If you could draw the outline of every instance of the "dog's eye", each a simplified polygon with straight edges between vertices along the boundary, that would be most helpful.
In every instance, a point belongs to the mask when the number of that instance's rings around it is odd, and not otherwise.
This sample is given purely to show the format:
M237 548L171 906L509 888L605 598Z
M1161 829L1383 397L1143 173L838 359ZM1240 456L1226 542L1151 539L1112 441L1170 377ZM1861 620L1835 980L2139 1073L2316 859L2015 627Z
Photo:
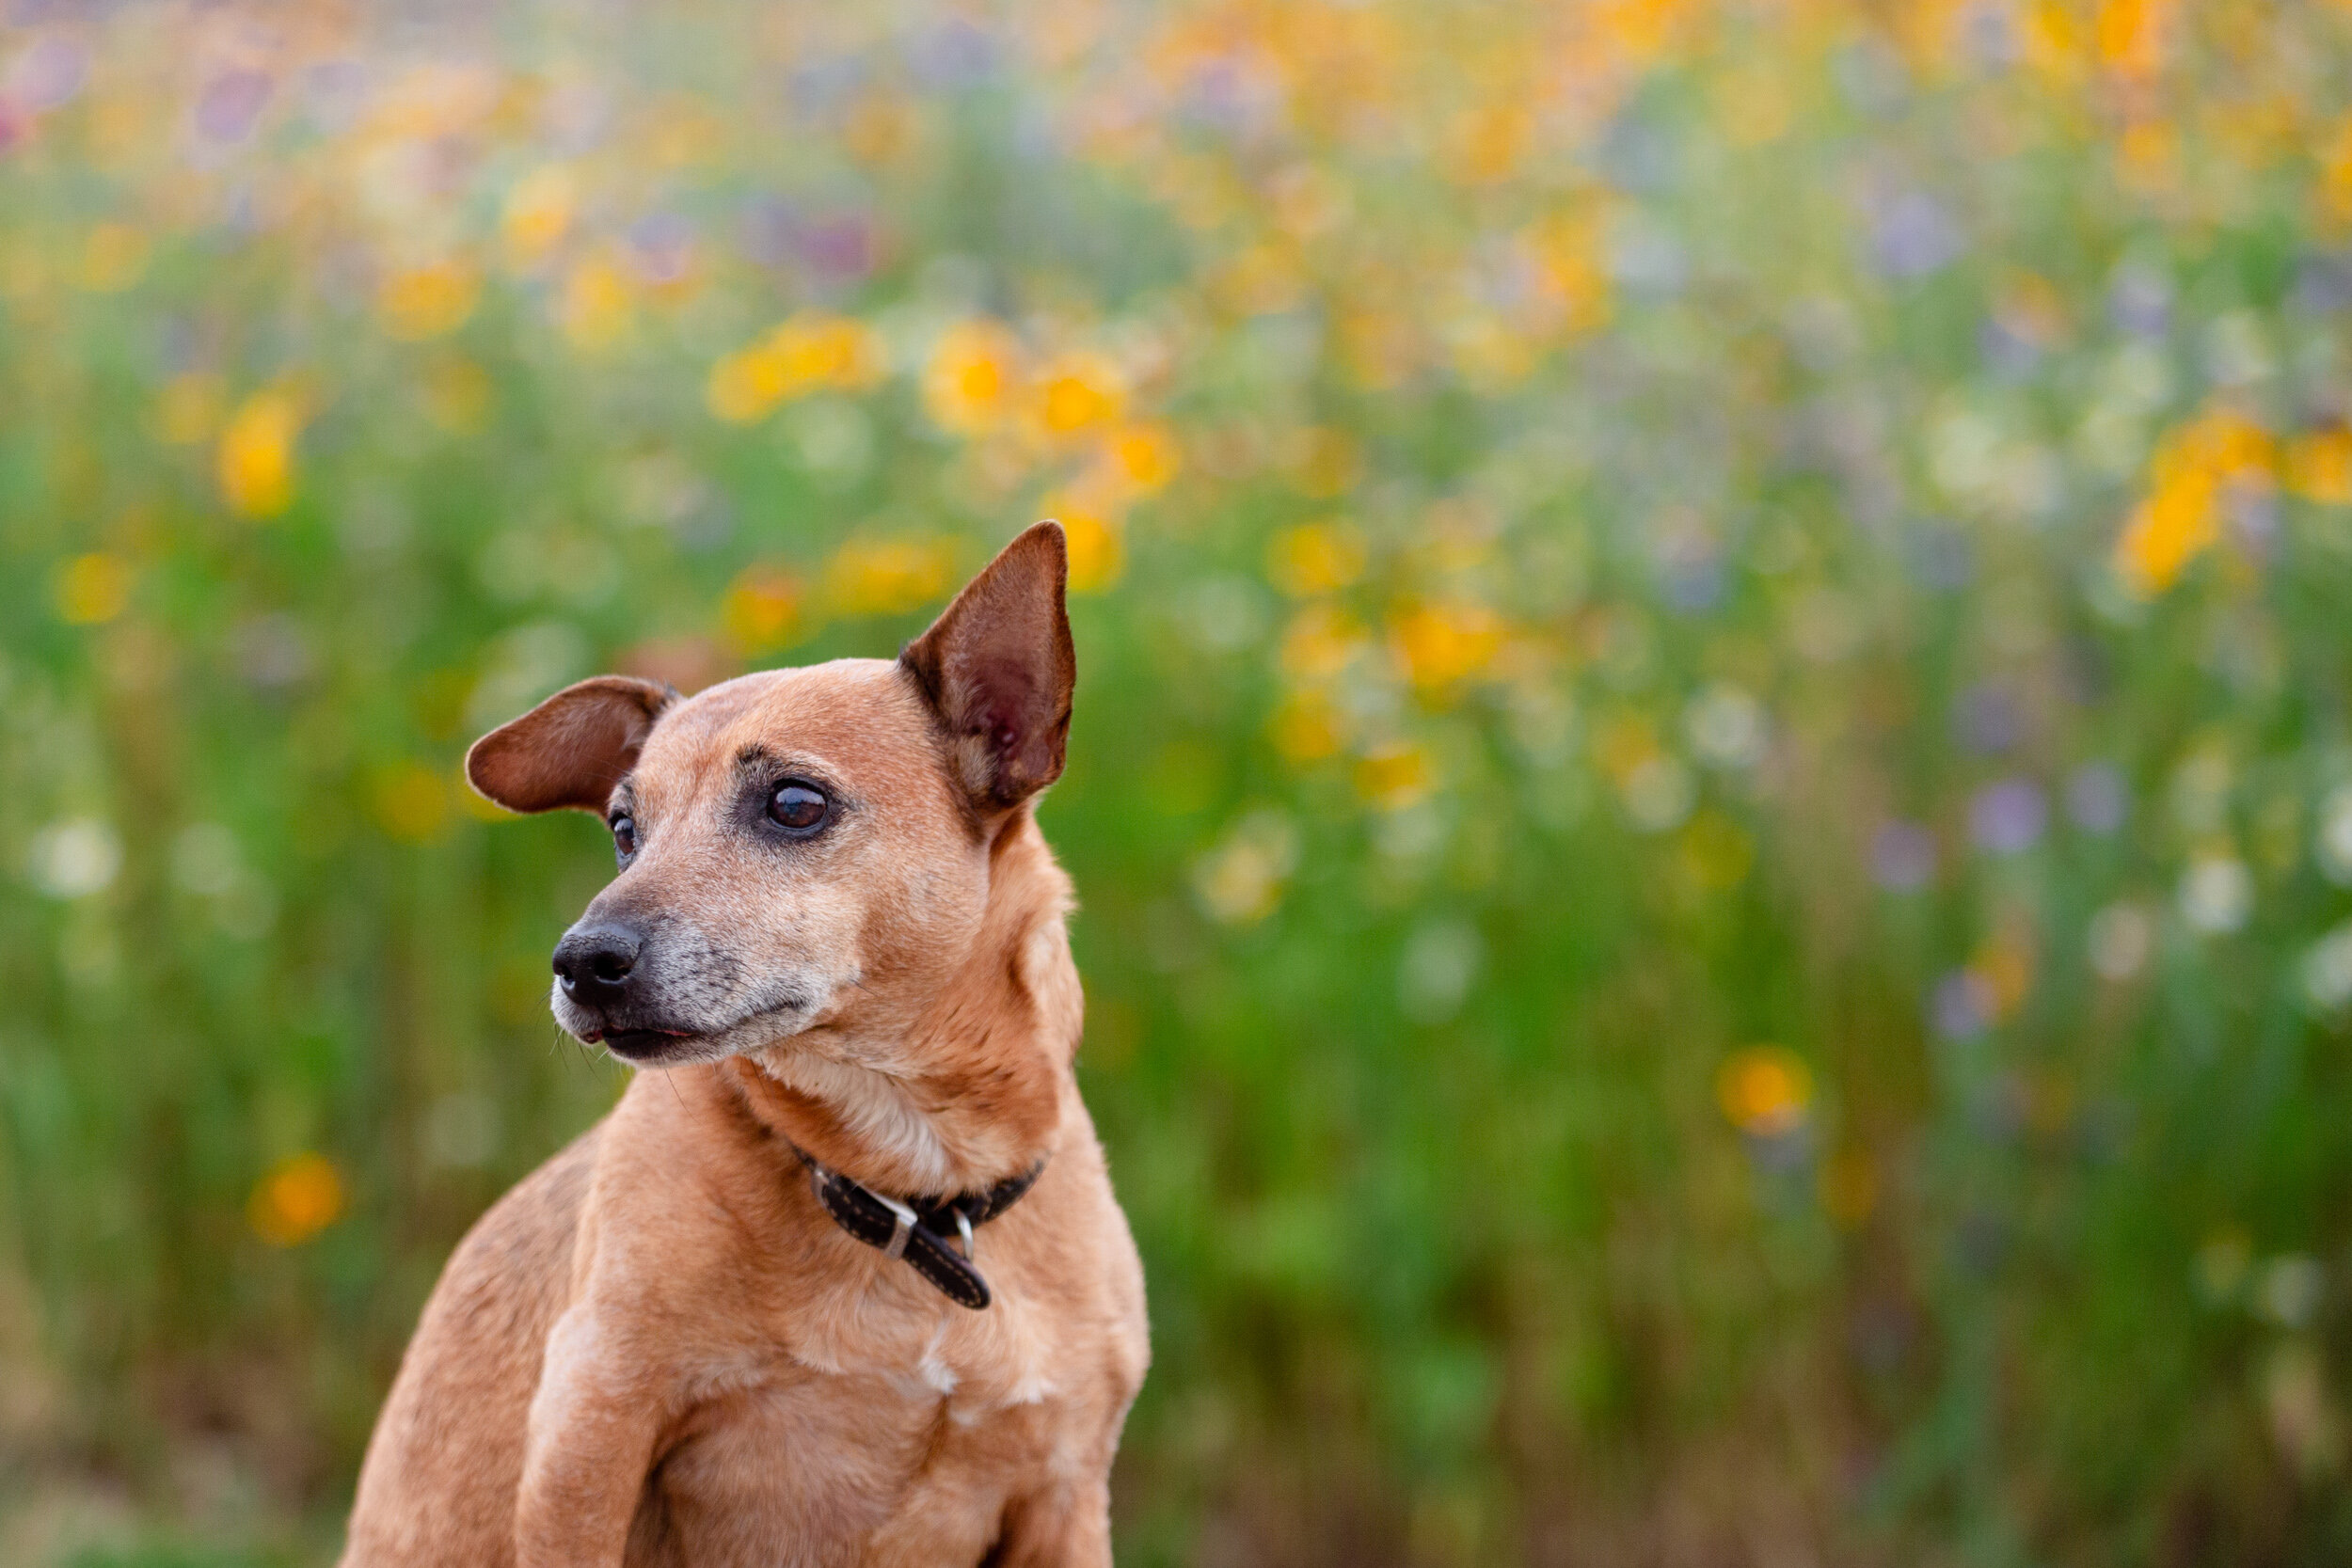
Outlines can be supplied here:
M807 834L822 826L828 816L830 801L820 790L802 781L788 781L776 787L767 808L769 817L778 825L796 833Z
M618 860L625 863L637 852L638 841L636 828L632 817L625 813L614 816L610 825L613 837Z

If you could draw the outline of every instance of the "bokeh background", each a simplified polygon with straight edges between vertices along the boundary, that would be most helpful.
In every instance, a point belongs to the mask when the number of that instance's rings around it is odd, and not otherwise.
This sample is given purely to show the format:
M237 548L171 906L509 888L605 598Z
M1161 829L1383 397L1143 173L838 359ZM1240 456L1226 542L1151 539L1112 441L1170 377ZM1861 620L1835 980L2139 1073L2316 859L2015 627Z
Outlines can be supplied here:
M2352 1389L2352 7L2259 0L1110 0L68 6L12 0L0 43L0 1560L89 1568L326 1561L375 1406L442 1258L482 1208L610 1104L622 1073L559 1039L544 1007L550 943L612 868L587 819L506 819L461 787L463 746L565 681L614 668L696 687L749 667L894 650L1000 542L1044 514L1071 530L1082 680L1071 769L1041 813L1085 898L1074 934L1091 1001L1082 1074L1150 1271L1157 1358L1116 1475L1121 1558L1136 1564L2291 1564L2352 1561L2346 1418Z

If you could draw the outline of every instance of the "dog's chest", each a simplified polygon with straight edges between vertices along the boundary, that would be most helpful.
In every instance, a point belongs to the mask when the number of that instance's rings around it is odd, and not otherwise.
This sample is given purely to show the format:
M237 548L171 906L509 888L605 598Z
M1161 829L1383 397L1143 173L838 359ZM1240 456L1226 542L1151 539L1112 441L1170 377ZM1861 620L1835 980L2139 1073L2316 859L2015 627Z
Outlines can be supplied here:
M1057 1391L1024 1341L1018 1314L964 1320L959 1316L922 1325L920 1332L877 1334L873 1323L803 1323L779 1354L709 1368L704 1395L675 1429L651 1476L629 1558L631 1564L851 1564L870 1560L876 1539L920 1519L930 1561L977 1561L995 1536L1006 1502L1049 1466L1062 1416Z

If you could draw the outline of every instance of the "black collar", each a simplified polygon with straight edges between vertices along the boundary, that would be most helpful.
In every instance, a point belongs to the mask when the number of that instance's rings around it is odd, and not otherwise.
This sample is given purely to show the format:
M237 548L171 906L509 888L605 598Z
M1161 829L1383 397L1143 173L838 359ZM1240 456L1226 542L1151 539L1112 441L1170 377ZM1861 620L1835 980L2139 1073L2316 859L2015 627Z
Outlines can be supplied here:
M982 1192L900 1200L888 1197L821 1164L794 1144L793 1149L810 1172L813 1194L840 1228L852 1237L905 1262L957 1304L975 1310L986 1308L993 1300L989 1285L974 1265L974 1228L1005 1212L1029 1190L1044 1167L1045 1161ZM961 1257L951 1243L960 1240Z

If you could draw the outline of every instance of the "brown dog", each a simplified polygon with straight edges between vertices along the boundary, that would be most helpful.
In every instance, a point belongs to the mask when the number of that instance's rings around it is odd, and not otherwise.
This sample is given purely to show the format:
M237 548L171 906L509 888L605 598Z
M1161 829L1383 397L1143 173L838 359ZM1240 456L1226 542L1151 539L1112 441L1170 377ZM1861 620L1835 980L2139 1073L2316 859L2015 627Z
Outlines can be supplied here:
M568 1031L644 1068L610 1117L507 1195L462 1242L427 1306L365 1457L344 1561L352 1566L1108 1563L1107 1468L1149 1357L1140 1265L1072 1073L1083 1003L1064 928L1071 888L1033 822L1033 798L1060 773L1074 675L1062 531L1047 522L1017 538L895 662L861 658L747 675L690 699L620 676L579 683L476 743L468 774L484 795L514 810L587 809L612 823L621 871L556 948L554 1014Z

